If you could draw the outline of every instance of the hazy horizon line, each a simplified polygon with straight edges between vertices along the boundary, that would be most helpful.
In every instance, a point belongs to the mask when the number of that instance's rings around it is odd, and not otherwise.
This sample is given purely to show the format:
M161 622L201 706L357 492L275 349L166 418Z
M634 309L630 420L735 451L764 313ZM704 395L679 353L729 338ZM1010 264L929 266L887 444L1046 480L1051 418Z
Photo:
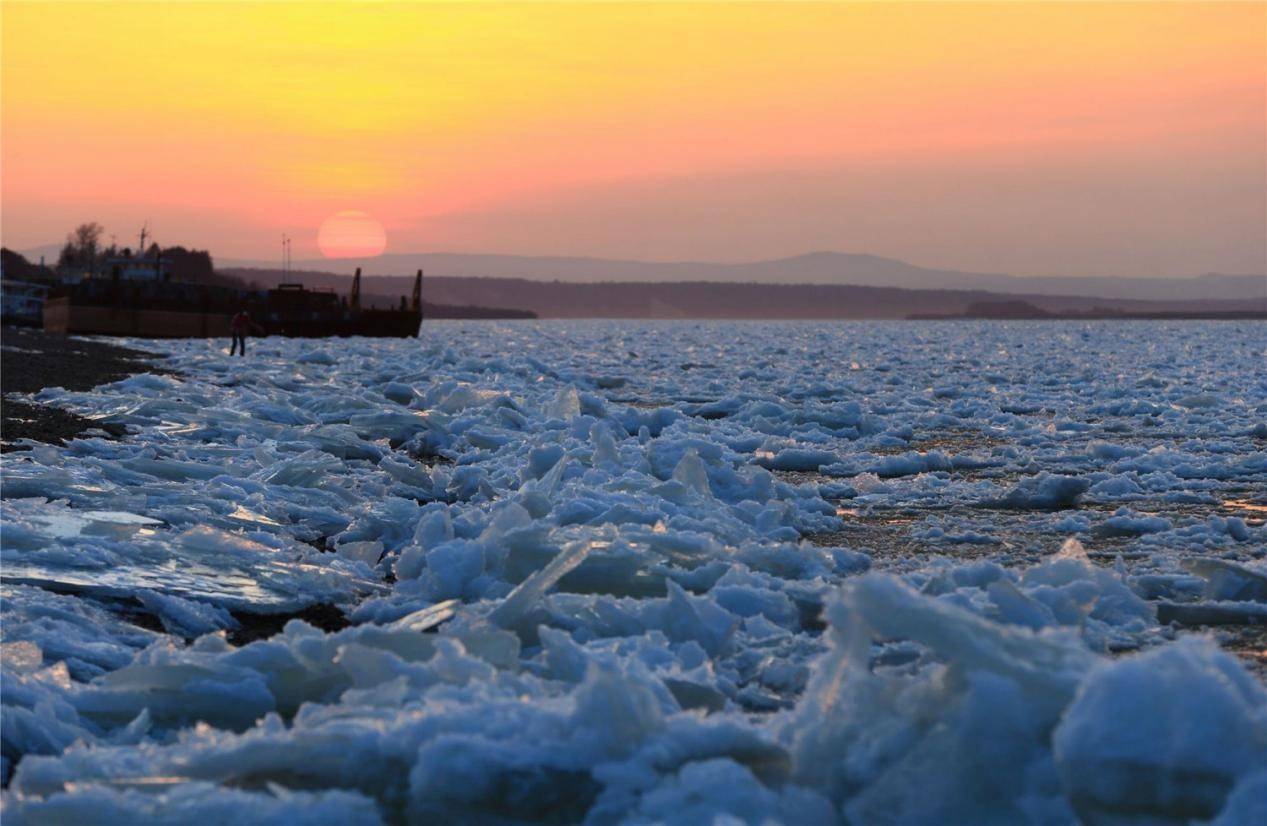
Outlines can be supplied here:
M302 258L291 261L291 269L300 269L295 265L310 264L331 267L398 257L438 256L477 257L530 260L550 260L640 265L737 267L785 262L815 257L838 256L896 264L933 273L956 274L1021 279L1074 279L1078 280L1117 279L1139 280L1152 279L1176 281L1209 277L1267 277L1267 272L1227 272L1214 269L1175 275L1153 274L1054 274L1009 272L988 270L971 270L918 263L902 258L868 252L852 252L835 249L817 249L773 257L725 260L689 259L627 258L577 254L536 254L442 250L420 251L386 251L374 256L347 256ZM282 262L264 258L218 257L210 247L204 248L192 243L188 249L206 249L217 268L257 269L264 270L283 269ZM55 242L23 249L9 246L0 241L0 245L21 255L29 260L35 255L47 256L50 251L58 251L65 242ZM520 278L526 280L542 280L531 276L480 276L459 275L446 277ZM304 271L346 275L337 271L303 266ZM366 274L392 278L388 274ZM395 277L406 277L412 274L401 274ZM182 243L168 246L187 246Z
M1149 279L1182 280L1213 276L1234 277L1267 277L1267 272L1227 272L1213 269L1176 275L1072 274L1029 273L982 270L972 270L913 262L907 259L865 252L848 252L837 250L814 250L775 257L731 260L633 258L607 257L594 255L532 254L492 252L464 252L448 250L385 252L375 256L350 256L296 259L290 263L293 270L300 262L336 266L341 262L371 261L385 258L413 256L453 256L630 264L661 265L698 265L728 267L784 262L815 256L841 256L876 259L934 273L945 273L1025 279L1043 279L1052 278L1090 280L1099 279ZM255 269L282 269L280 261L262 266L246 266L267 264L265 258L224 258L221 265ZM528 280L536 280L525 276L516 276ZM476 276L447 276L452 277L480 277Z

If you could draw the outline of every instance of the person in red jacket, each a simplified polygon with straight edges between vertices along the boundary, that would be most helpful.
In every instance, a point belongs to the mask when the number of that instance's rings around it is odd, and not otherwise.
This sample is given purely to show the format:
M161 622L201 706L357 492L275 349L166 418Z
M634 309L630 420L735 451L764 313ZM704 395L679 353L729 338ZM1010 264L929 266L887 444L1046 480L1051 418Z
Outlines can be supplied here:
M232 337L230 356L237 354L244 357L246 348L246 336L252 328L259 330L258 326L252 320L247 309L243 307L230 321L230 330Z

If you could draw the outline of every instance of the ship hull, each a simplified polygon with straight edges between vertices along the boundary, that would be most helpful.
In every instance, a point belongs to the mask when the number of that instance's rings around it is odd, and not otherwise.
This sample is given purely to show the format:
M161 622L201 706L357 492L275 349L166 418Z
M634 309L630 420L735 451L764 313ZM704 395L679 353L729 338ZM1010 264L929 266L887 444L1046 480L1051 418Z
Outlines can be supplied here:
M44 329L52 333L76 335L104 335L149 338L192 338L229 337L232 314L143 308L139 306L84 304L65 296L45 301L43 315ZM260 325L266 334L293 337L367 336L372 337L416 337L422 318L419 311L366 310L349 317L263 319Z

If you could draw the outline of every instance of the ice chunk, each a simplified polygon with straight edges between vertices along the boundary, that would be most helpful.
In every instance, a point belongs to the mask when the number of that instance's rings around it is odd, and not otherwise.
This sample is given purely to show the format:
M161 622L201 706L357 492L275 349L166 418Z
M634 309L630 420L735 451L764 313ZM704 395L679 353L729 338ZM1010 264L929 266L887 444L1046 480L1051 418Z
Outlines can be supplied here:
M1184 822L1216 816L1239 779L1267 761L1267 721L1261 712L1267 705L1267 692L1234 660L1203 639L1185 638L1176 644L1120 661L1104 664L1090 674L1053 735L1054 754L1064 787L1077 814L1087 822L1127 821Z
M390 627L394 630L406 630L418 633L425 632L451 618L456 614L456 610L460 604L457 600L447 600L406 616L392 623Z
M1226 801L1226 805L1218 817L1210 822L1210 826L1241 826L1245 824L1267 823L1267 767L1242 778Z
M1205 626L1258 624L1267 623L1267 604L1255 602L1230 601L1216 601L1209 600L1196 603L1181 603L1162 601L1157 604L1157 613L1158 621L1166 624L1173 623L1189 626Z
M764 467L777 470L796 471L816 471L825 465L829 465L839 461L839 455L829 451L804 448L785 448L770 456L758 456L756 462Z
M1061 703L1070 696L1085 670L1095 660L1089 652L1062 642L999 626L950 606L929 601L890 577L866 575L847 586L848 601L874 631L886 638L911 640L919 642L940 653L958 666L1001 674L1015 681L1037 697L1047 697L1052 703Z
M569 421L580 415L580 400L578 392L575 387L567 386L559 390L557 394L543 409L543 413L546 418Z
M0 587L4 616L4 638L6 645L27 641L43 654L45 664L65 663L72 678L84 681L105 672L128 664L136 653L156 640L158 635L117 618L100 606L80 598L56 594L37 588L5 584Z
M232 790L205 783L185 782L175 777L138 778L120 786L91 786L77 790L72 794L54 795L46 800L30 799L13 802L5 808L15 824L99 822L104 823L142 822L156 824L178 824L202 822L232 822L238 824L269 824L285 820L320 826L331 826L350 822L372 824L383 822L375 802L361 795L344 791L292 791L275 784L266 791Z
M1163 532L1172 529L1173 525L1169 520L1161 517L1136 513L1128 508L1122 507L1117 510L1112 517L1106 520L1097 528L1096 532L1103 535L1116 536L1129 536Z
M140 590L135 594L143 607L159 619L168 633L191 638L220 630L237 628L239 624L225 609L147 590Z
M1072 507L1081 495L1089 489L1090 483L1083 478L1048 473L1044 473L1023 480L1009 490L997 503L1003 507L1021 509L1043 509L1052 510Z
M789 785L776 792L762 784L749 769L727 757L687 763L675 774L647 792L639 801L636 813L632 813L630 819L637 822L672 824L679 826L709 822L757 823L834 824L838 819L829 801L809 790Z
M706 465L694 449L688 449L684 454L674 470L672 478L693 492L703 496L712 496Z
M1237 563L1227 560L1210 557L1188 559L1184 564L1187 569L1200 576L1207 582L1203 593L1207 599L1236 601L1247 600L1267 603L1267 571L1258 566Z
M530 576L516 587L489 616L491 621L503 628L517 631L522 636L531 632L525 623L531 611L541 596L566 574L580 565L596 545L588 541L577 541L563 548L550 563Z

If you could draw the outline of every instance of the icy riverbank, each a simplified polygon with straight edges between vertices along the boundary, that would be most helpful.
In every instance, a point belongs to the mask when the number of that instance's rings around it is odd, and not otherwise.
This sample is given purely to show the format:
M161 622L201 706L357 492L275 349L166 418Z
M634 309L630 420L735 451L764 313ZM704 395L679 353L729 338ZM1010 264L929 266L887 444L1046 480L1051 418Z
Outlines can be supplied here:
M694 822L724 813L748 822L1260 822L1267 819L1267 692L1238 660L1187 628L1215 625L1233 636L1267 620L1267 383L1264 326L1251 323L650 324L579 322L426 325L421 340L259 341L248 360L230 359L215 341L155 343L184 378L144 375L86 392L44 391L39 399L132 431L125 441L89 439L4 456L2 747L5 815L16 822L221 817L264 822L285 813L317 823L406 819ZM294 620L272 638L234 647L224 637L252 618L321 606L338 605L349 626L324 632Z

